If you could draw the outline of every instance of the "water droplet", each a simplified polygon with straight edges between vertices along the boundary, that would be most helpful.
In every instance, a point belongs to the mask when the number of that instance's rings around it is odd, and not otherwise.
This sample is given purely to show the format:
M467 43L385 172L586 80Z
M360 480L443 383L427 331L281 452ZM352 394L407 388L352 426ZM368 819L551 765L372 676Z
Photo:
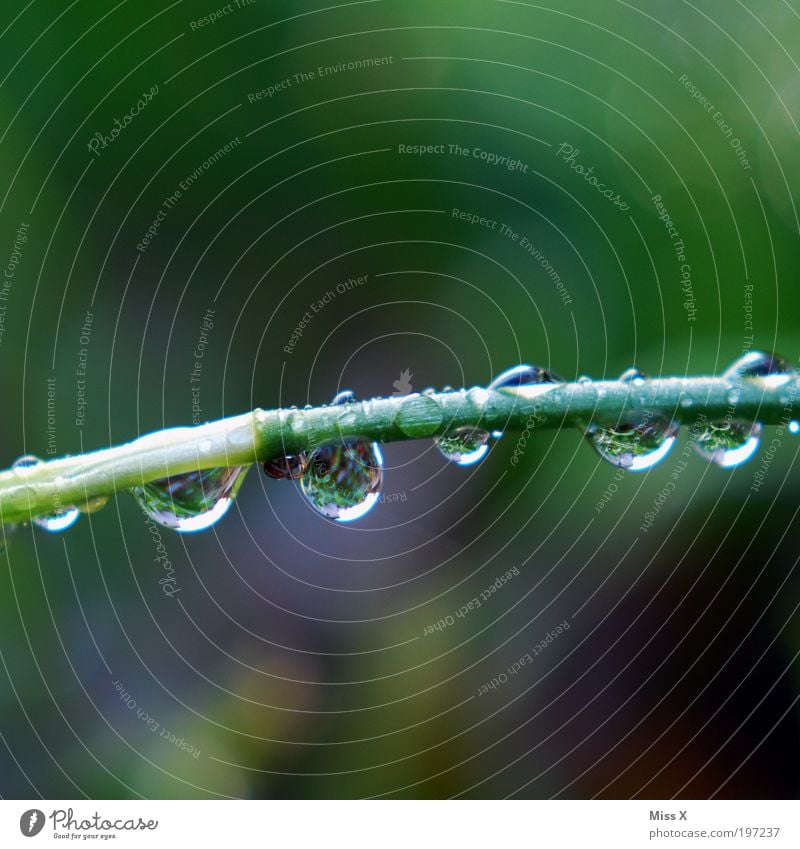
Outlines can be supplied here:
M627 383L631 383L635 385L639 385L643 383L646 378L645 374L635 367L631 367L623 372L619 379L620 382Z
M739 465L751 458L758 448L762 429L761 424L727 420L722 422L694 426L691 433L693 447L698 454L707 461L724 468L731 468Z
M724 372L723 377L732 380L757 380L767 387L772 388L784 385L795 377L796 373L786 360L776 354L770 354L760 351L751 351L738 359Z
M80 515L80 511L77 508L71 507L58 511L53 514L45 516L39 516L32 519L33 523L44 530L51 532L59 532L65 530L70 527L76 522Z
M586 375L582 375L577 378L577 383L582 384L588 384L592 382L592 378Z
M97 496L99 497L92 498L82 504L77 505L81 513L88 514L94 513L106 506L110 498L106 496Z
M437 402L428 395L410 395L405 397L401 403L395 419L397 425L409 438L422 438L429 437L438 430L442 423L443 417L443 411Z
M355 403L357 401L357 397L353 391L349 390L343 390L336 395L330 403L335 406Z
M437 447L446 459L461 466L469 466L478 462L489 452L489 433L481 429L467 426L455 429L437 438L436 443Z
M486 406L490 397L489 393L486 389L479 387L474 387L467 392L467 396L471 403L482 409Z
M506 370L494 378L487 388L491 391L504 390L510 390L526 398L534 397L552 388L552 385L563 382L562 378L550 370L526 364L521 364Z
M25 455L16 459L10 468L19 475L24 475L42 462L39 458L34 455Z
M800 433L800 422L796 421L797 420L793 420L788 423L788 432L794 435Z
M642 471L650 468L662 460L670 451L674 443L678 426L659 417L645 415L640 421L609 426L604 426L593 423L586 428L585 434L591 445L602 458L614 465L632 471Z
M301 486L304 496L315 510L324 516L343 523L353 521L366 515L378 501L383 474L383 457L378 443L350 438L340 443L319 446L309 455L306 471L301 480Z
M134 497L147 515L160 524L180 532L193 532L203 530L211 526L227 513L242 482L246 468L237 466L193 471L135 487L131 491Z
M211 439L205 438L200 440L198 444L198 451L202 453L207 453L213 448L213 443Z
M296 433L300 433L305 430L306 424L304 417L298 410L292 410L287 418L287 422L292 431Z
M524 398L532 398L547 392L557 384L563 382L556 374L548 370L526 364L520 364L504 371L493 379L487 388L490 391L508 391ZM491 436L495 439L500 439L504 432L498 429L491 432Z
M52 514L34 517L32 521L36 526L50 532L60 532L72 526L80 516L80 512L75 506L65 506ZM19 475L24 476L44 461L34 455L26 455L16 459L10 468ZM65 483L64 478L59 476L54 482L59 490Z
M301 477L305 471L307 464L307 455L303 453L289 454L273 458L264 463L264 470L267 475L274 479L297 479Z

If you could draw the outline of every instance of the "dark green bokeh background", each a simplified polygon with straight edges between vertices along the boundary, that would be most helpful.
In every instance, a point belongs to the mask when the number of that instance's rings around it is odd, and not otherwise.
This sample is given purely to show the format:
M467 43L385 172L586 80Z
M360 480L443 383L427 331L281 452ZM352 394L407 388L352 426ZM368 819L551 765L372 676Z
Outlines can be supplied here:
M215 309L199 382L203 420L268 405L323 403L344 385L365 396L390 393L402 370L411 369L413 387L480 384L516 361L544 364L564 375L614 376L633 363L651 375L718 372L750 345L798 359L798 155L800 17L785 2L680 2L362 2L332 6L259 0L194 29L214 4L37 0L0 11L1 251L4 269L21 221L30 227L9 293L2 341L2 466L23 453L77 453L192 420L191 373L204 314ZM386 500L358 525L337 526L311 514L294 488L251 472L229 517L205 535L163 535L180 592L167 598L151 534L132 499L123 496L61 536L18 528L0 566L0 795L5 797L438 796L795 796L798 789L797 439L782 432L761 488L750 491L765 454L733 472L710 468L693 456L648 532L639 527L680 460L684 441L663 464L645 475L619 476L571 432L536 434L517 468L509 463L517 437L508 434L476 469L448 468L426 442L387 446ZM237 137L242 141L182 194L143 253L136 248L167 197L214 152ZM542 264L506 235L453 217L454 208L502 222L539 249L570 293L567 306ZM504 686L476 694L566 618L572 625ZM316 313L291 354L282 350L308 307L342 280L370 276ZM685 245L694 311L689 313L670 236L652 196L660 195ZM157 84L157 95L98 156L86 146ZM564 143L630 206L616 207L556 154ZM442 631L426 632L514 568L518 573L481 606ZM389 64L296 82L295 73L371 57L392 57ZM76 426L78 353L86 347L86 424ZM475 148L521 161L515 172L471 155ZM56 385L54 447L48 436L47 380ZM416 156L400 153L400 145L444 145L447 153ZM746 153L747 169L713 116L718 112ZM254 103L247 96L288 78L291 85ZM681 81L682 74L714 106L709 112ZM80 342L87 310L94 314L90 342Z

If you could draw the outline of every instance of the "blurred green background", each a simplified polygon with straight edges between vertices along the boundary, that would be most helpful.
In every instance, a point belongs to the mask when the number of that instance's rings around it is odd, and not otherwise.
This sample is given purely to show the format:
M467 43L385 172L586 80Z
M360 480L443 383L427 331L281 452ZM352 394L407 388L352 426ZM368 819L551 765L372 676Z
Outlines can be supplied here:
M746 348L774 349L798 363L798 155L800 18L789 2L527 2L380 0L335 5L258 1L227 4L33 0L0 11L0 249L4 270L2 467L24 453L79 453L167 426L203 420L280 404L324 403L345 386L364 396L388 394L406 369L413 387L483 384L508 365L532 361L566 376L616 377L632 363L650 375L720 372ZM476 468L448 467L427 441L386 446L385 500L358 524L338 526L312 514L294 486L251 471L229 516L204 535L162 534L180 592L166 596L152 535L132 499L123 495L61 536L18 527L0 563L0 794L5 797L615 797L796 796L800 719L797 438L782 432L762 486L750 489L776 431L766 429L763 450L746 466L723 472L684 452L685 438L654 471L623 475L598 459L576 431L536 434L517 468L509 463L517 438L508 434ZM650 529L640 528L682 457L690 460ZM514 675L506 671L564 621L570 625ZM293 346L291 334L314 301L333 293ZM454 614L503 578L477 610ZM199 381L191 382L199 342L205 345ZM336 284L361 276L367 280L339 294Z

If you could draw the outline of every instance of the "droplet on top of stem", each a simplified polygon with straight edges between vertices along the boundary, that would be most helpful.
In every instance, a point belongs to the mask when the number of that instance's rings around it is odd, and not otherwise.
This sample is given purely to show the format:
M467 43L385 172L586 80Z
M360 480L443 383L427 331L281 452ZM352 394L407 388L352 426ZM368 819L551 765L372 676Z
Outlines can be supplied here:
M723 377L732 380L756 380L760 382L766 387L773 388L781 386L787 383L796 376L796 372L785 359L775 354L771 354L761 351L751 351L739 358L724 372Z
M561 378L551 370L526 364L520 364L504 371L493 379L487 388L491 391L501 391L505 390L526 398L536 397L552 389L554 385L564 382Z
M647 376L636 367L631 367L624 371L619 377L619 381L625 383L630 383L637 385L643 384Z

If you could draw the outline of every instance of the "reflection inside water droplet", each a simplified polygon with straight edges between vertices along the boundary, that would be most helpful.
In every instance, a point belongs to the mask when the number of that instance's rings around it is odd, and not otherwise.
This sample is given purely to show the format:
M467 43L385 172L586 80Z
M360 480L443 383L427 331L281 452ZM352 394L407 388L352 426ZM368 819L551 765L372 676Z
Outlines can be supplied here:
M164 526L180 532L193 532L203 530L214 524L227 513L242 482L246 468L238 466L194 471L133 488L131 492L145 513L155 521Z
M632 471L641 471L649 469L664 459L674 445L678 427L659 416L644 414L641 419L612 426L605 426L593 423L586 428L585 435L592 446L602 458L613 465Z
M342 442L319 446L310 455L305 473L301 479L302 492L309 504L323 516L344 523L361 518L369 512L378 501L382 482L384 461L379 444L365 440L352 439Z
M446 459L460 466L468 466L479 462L489 452L489 434L486 430L470 427L461 427L453 430L435 439L436 446Z
M54 514L46 516L41 516L33 518L33 523L40 528L50 532L59 532L67 529L73 525L80 516L80 511L75 508L68 508Z
M305 471L307 463L307 456L303 453L297 454L289 454L277 457L267 461L264 464L264 470L267 475L274 479L297 479L301 477Z
M692 428L692 443L695 450L701 457L711 463L724 468L732 468L743 463L752 457L759 447L762 427L759 423L750 423L739 421L725 421L704 425L697 425Z

